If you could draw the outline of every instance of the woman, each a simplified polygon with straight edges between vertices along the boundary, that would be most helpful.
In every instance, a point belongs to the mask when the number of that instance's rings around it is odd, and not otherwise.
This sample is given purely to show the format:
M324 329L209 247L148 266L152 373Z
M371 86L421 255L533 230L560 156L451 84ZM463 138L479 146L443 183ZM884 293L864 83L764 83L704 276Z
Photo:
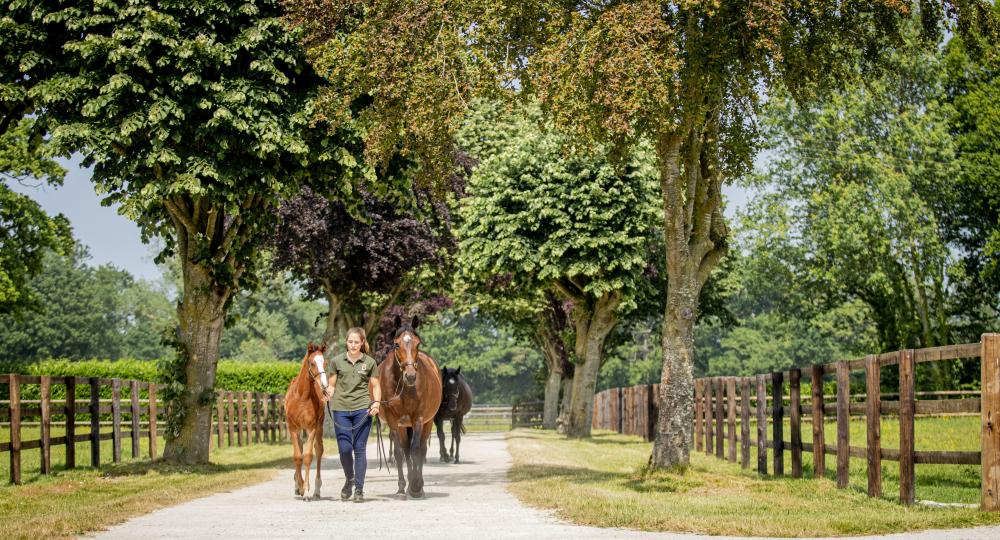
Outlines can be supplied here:
M363 487L367 467L366 446L372 423L372 418L378 414L381 394L375 360L370 355L370 349L363 328L352 327L348 330L346 343L347 352L335 356L331 361L332 380L327 390L332 401L333 418L340 458L346 478L341 494L343 500L351 499L353 489L354 501L359 502L364 500Z

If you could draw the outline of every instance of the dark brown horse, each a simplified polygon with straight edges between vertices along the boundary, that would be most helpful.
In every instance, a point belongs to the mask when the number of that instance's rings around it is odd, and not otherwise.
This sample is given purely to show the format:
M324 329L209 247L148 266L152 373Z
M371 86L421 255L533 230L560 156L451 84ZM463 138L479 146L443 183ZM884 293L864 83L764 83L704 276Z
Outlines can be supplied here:
M432 431L433 421L441 401L442 383L437 363L428 355L419 351L420 337L414 332L420 321L415 316L410 324L405 324L397 317L393 347L378 368L384 403L378 416L390 427L390 434L396 443L394 452L398 475L398 493L421 499L424 495L423 466L426 458L427 443ZM407 465L407 475L403 475L403 462Z
M441 371L443 383L443 393L440 407L434 419L440 444L440 460L444 463L451 461L459 464L459 449L462 435L465 431L463 420L465 415L471 410L473 396L471 389L460 372L460 367L453 370L443 367ZM443 425L445 420L451 420L452 439L449 453L445 445L445 436Z
M314 454L316 461L315 486L312 498L319 499L322 482L320 468L323 451L323 396L327 381L324 356L326 345L316 346L309 342L299 373L289 384L284 403L288 432L291 436L293 447L295 494L309 500L306 494L309 489L309 470ZM307 439L304 449L300 437L301 430L307 431Z

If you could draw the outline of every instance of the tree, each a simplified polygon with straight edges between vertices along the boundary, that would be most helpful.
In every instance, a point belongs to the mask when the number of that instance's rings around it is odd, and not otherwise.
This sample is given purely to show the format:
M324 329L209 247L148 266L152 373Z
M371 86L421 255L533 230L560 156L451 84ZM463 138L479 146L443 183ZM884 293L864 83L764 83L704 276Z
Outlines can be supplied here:
M1000 73L995 66L1000 50L995 39L990 45L985 59L978 59L971 55L965 39L956 36L945 46L945 99L951 106L952 114L948 120L948 127L955 141L959 173L952 181L961 196L953 198L951 207L944 209L940 217L948 242L959 252L964 283L959 293L963 298L962 304L972 307L986 299L986 306L966 310L967 318L957 324L965 340L976 340L982 332L997 331L997 321L1000 310L1000 171L1000 139L996 135L1000 130ZM1000 11L994 3L994 11Z
M92 268L85 263L89 256L84 247L76 247L70 255L62 256L49 252L45 257L42 271L30 284L32 295L38 299L38 307L17 318L7 315L0 317L0 349L7 360L39 360L51 358L85 359L90 358L118 359L124 356L122 337L129 323L123 304L122 292L133 285L132 277L127 273L107 265Z
M27 183L33 181L57 185L62 183L65 172L56 162L42 154L42 148L32 142L33 119L25 118L6 131L0 131L0 174L3 178L0 188L0 315L21 313L29 307L36 307L26 284L41 272L45 253L50 250L60 253L72 252L73 241L69 223L63 215L48 216L36 202L10 188L8 182Z
M473 390L475 403L511 403L521 400L537 400L539 387L536 375L542 365L542 359L537 349L525 346L524 342L503 328L495 326L475 312L458 315L449 310L438 315L436 324L421 325L420 332L422 342L421 349L431 355L441 365L452 369L460 368Z
M653 239L652 224L655 217L653 168L648 156L638 152L622 170L616 170L603 157L600 149L581 147L567 155L562 152L568 140L557 131L542 131L538 126L540 116L530 114L491 124L474 113L467 120L468 129L458 137L458 142L480 161L468 183L466 196L460 202L460 227L461 267L481 281L494 276L511 276L510 287L539 290L551 288L573 304L569 314L575 333L574 353L580 363L575 370L566 433L574 437L590 436L593 398L605 340L622 315L636 306L635 294L647 268L647 248ZM497 154L477 154L484 142L500 150ZM482 116L494 117L497 110L486 104ZM491 133L483 133L483 126L490 126Z
M166 0L137 3L65 3L55 0L37 4L19 3L8 6L8 17L37 31L38 42L28 48L48 60L40 64L7 62L3 71L37 83L27 92L23 107L11 114L32 113L51 134L52 145L61 153L79 150L94 169L93 179L108 203L120 203L122 212L138 222L146 238L161 236L166 240L163 257L176 252L182 262L183 290L178 304L177 361L167 366L164 396L171 401L164 457L171 462L207 463L215 370L226 310L235 292L256 282L258 244L274 221L270 208L305 184L339 195L350 192L366 173L353 156L361 151L345 125L331 133L328 124L312 122L312 104L321 81L305 61L297 32L287 30L277 0L186 2ZM61 55L44 55L54 49Z
M307 190L283 202L277 210L280 223L268 241L274 255L273 266L280 271L290 271L304 283L307 293L312 297L325 297L328 304L324 342L333 347L345 337L348 327L362 326L373 343L379 332L383 315L390 306L416 301L410 298L417 288L431 289L448 279L451 257L457 246L451 231L451 218L446 203L433 201L435 195L425 190L417 191L412 209L400 209L397 201L381 198L363 189L357 193L363 215L354 217L343 203L331 200Z
M240 292L229 312L230 321L220 343L220 357L245 361L272 361L277 359L299 361L305 344L310 341L317 343L322 332L316 328L322 318L323 307L319 302L300 299L302 291L294 285L292 277L283 272L266 276L258 290Z
M920 49L916 27L904 31L905 43L887 55L885 75L846 86L810 107L798 107L788 96L776 95L765 116L768 145L777 157L770 161L764 181L775 204L760 204L754 217L759 223L782 222L801 245L796 248L803 257L787 261L809 291L832 307L857 298L867 305L879 332L878 350L931 347L953 342L949 318L953 309L954 263L939 219L961 195L951 187L959 172L954 143L948 131L949 106L939 100L943 90L940 55Z
M751 4L725 1L661 2L646 0L622 2L549 2L543 0L519 7L511 27L531 29L522 46L498 57L511 59L509 72L527 92L538 97L560 125L572 127L583 136L616 144L617 155L627 155L626 149L648 139L656 150L662 196L667 279L663 329L663 360L656 439L650 461L652 467L687 466L692 442L693 410L694 326L700 294L712 270L727 252L727 229L722 210L721 184L745 173L757 142L753 118L763 100L764 89L783 88L802 101L855 76L859 59L867 75L879 62L883 51L900 41L901 29L911 5L906 2L776 1ZM960 32L979 26L997 28L985 2L963 1L942 4L921 3L926 31L940 33L939 21L945 14L958 16ZM552 8L544 19L537 18L531 7Z

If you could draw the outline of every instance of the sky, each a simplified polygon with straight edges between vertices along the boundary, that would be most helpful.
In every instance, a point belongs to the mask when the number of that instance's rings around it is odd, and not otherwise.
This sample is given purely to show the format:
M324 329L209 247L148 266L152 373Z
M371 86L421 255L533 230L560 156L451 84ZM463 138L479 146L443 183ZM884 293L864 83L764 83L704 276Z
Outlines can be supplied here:
M15 182L7 182L12 189L29 196L41 205L48 214L62 213L69 219L76 239L89 248L92 265L109 264L129 272L137 278L153 281L160 279L160 271L152 261L156 253L152 247L141 242L139 229L132 221L118 214L116 206L108 207L102 206L91 182L91 171L81 167L79 157L69 160L59 160L67 172L64 184L60 186L40 185L22 185ZM746 204L748 193L739 187L724 186L723 191L727 200L726 216L731 218L734 211Z

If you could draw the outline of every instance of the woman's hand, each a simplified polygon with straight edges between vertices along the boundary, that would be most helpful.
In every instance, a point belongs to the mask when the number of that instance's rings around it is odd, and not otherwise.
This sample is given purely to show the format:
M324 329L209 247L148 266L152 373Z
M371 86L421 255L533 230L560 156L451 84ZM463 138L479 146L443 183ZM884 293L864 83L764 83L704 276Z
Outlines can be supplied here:
M332 397L334 392L334 387L331 385L325 389L323 394L322 401L324 403L328 402Z
M372 403L370 407L368 412L370 416L377 416L379 412L380 408L380 402L377 401Z

